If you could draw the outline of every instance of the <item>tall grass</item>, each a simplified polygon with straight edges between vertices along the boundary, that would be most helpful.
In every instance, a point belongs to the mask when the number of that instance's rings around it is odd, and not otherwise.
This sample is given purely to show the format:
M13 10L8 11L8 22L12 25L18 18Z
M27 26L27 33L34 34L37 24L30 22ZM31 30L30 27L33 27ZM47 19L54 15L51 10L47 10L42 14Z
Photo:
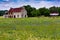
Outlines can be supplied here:
M57 18L43 17L39 17L41 18L14 18L16 19L12 18L0 18L0 40L60 40L60 18L59 17Z

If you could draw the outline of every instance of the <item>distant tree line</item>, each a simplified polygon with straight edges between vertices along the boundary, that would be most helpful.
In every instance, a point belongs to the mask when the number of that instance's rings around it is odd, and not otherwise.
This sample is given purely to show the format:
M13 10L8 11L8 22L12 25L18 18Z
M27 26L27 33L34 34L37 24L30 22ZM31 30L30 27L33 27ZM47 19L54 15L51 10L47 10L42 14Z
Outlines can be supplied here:
M4 15L6 11L9 11L7 10L0 10L0 16L3 16Z
M60 17L60 7L56 7L54 6L49 8L45 8L45 7L37 9L33 7L32 7L29 5L23 7L27 8L26 9L28 13L27 13L29 17L34 17L45 16L50 16L50 13L55 12L57 13L58 11Z
M60 7L56 7L54 6L49 8L45 8L45 7L37 9L33 7L32 7L29 5L25 6L24 6L27 11L28 17L33 17L46 16L50 16L50 13L53 12L58 12L59 14L60 17ZM7 10L0 10L0 16L3 16Z

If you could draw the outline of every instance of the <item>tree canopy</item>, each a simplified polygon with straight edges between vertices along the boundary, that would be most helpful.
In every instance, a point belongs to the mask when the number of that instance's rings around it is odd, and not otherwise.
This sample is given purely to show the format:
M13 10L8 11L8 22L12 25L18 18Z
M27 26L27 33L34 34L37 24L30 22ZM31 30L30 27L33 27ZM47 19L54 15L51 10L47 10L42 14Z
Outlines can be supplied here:
M7 10L0 10L0 16L3 16Z
M26 9L28 13L29 18L30 17L34 17L43 16L41 15L46 16L50 16L50 13L55 12L57 13L57 11L60 15L60 7L56 7L54 6L49 8L49 9L44 7L42 8L37 9L33 7L32 7L29 5L23 7L27 8Z

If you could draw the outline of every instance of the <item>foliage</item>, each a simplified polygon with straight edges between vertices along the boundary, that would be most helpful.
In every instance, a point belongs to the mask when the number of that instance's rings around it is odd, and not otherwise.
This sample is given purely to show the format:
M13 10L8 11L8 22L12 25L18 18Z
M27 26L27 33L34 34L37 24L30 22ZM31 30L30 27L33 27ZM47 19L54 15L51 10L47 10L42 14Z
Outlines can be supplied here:
M3 16L7 10L0 10L0 16Z
M54 7L56 6L51 7L48 9L44 7L42 8L37 9L33 7L32 7L29 5L23 7L27 8L26 9L28 13L28 16L31 17L42 16L42 15L47 16L51 15L49 14L55 12L60 14L60 7Z
M36 8L34 8L29 5L25 6L24 6L27 11L27 15L30 17L32 17L31 11L32 12L34 10L36 10Z
M33 17L37 17L41 15L38 10L33 10L31 13Z
M59 13L59 17L60 15L60 7L57 8L57 9Z
M50 12L47 8L39 8L39 12L42 14L40 15L49 16Z
M51 6L49 10L51 11L49 12L58 12L58 8L54 6L52 8Z

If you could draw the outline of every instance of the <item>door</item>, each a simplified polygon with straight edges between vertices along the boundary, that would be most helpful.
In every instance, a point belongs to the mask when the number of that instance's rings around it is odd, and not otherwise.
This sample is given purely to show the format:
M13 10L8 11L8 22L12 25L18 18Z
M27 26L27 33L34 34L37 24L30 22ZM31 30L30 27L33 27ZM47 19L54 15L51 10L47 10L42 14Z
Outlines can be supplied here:
M15 14L14 17L15 18L16 18Z

